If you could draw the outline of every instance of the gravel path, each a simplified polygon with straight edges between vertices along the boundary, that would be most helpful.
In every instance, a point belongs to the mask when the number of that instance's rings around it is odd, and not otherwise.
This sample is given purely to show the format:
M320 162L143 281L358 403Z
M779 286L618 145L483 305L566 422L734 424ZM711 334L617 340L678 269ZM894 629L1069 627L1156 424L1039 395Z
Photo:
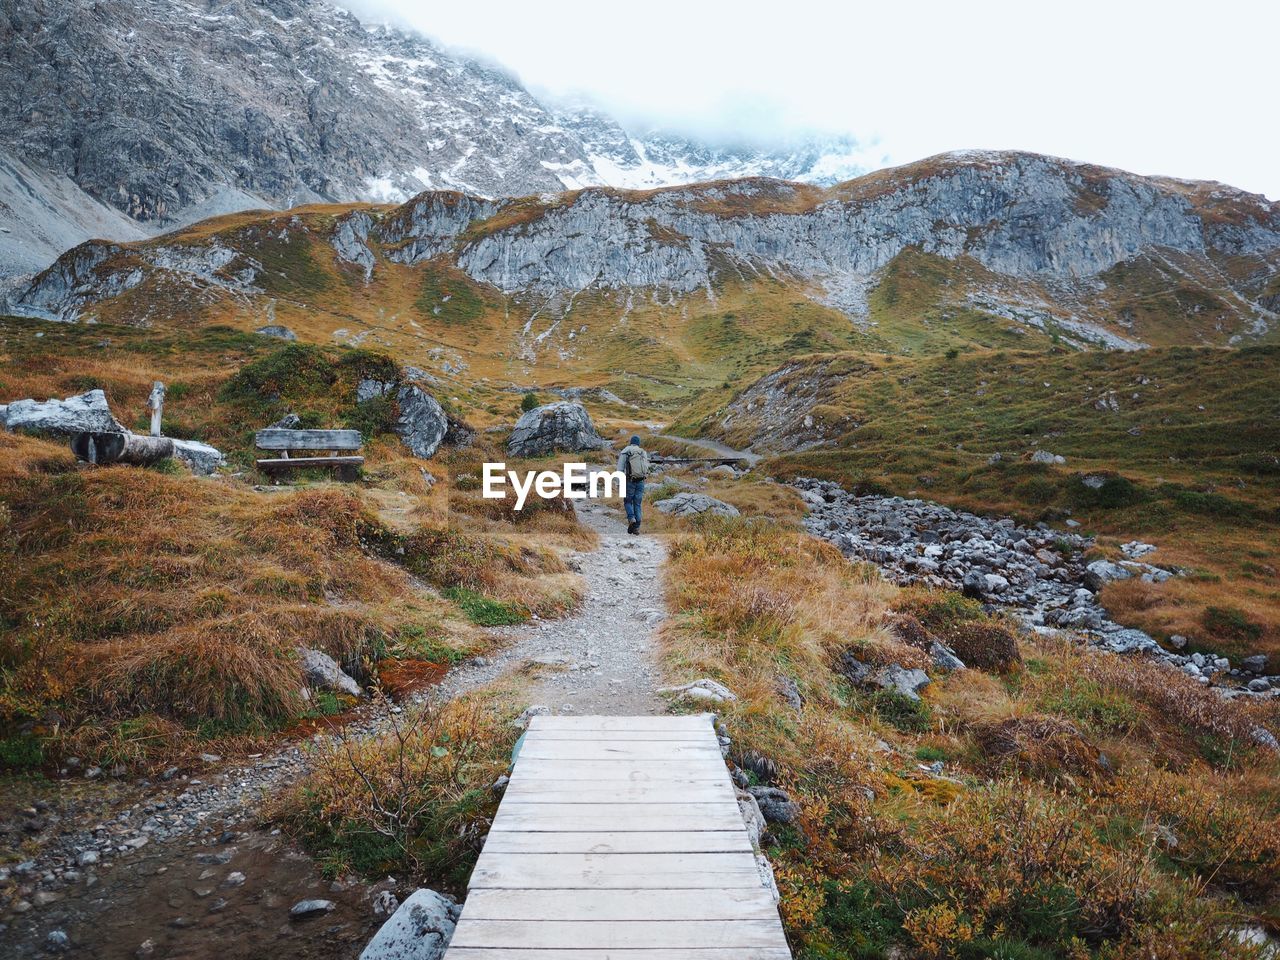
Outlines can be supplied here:
M665 619L659 570L666 554L662 538L627 535L623 516L615 507L589 502L579 508L579 518L601 537L598 549L570 557L570 565L581 573L588 587L583 607L569 618L493 630L508 643L496 656L468 662L450 673L436 692L450 698L517 670L530 672L529 703L546 706L556 713L631 715L664 713L666 704L654 693L659 681L654 635Z

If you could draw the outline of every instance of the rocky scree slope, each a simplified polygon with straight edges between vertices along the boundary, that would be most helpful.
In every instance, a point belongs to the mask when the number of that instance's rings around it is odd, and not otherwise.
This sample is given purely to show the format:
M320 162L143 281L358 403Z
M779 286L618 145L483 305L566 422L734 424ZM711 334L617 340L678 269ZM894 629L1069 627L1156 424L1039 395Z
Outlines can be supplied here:
M856 324L868 322L867 297L894 259L912 250L965 267L984 315L1050 330L1077 345L1131 348L1144 345L1125 331L1125 317L1113 302L1131 292L1117 268L1160 260L1179 263L1176 285L1212 306L1192 311L1169 334L1190 342L1235 342L1266 337L1274 330L1280 301L1280 206L1220 185L1149 178L1031 154L948 154L827 188L754 178L639 193L598 188L510 200L491 200L456 192L427 192L398 207L329 211L331 242L340 260L358 266L367 283L383 259L411 265L440 258L498 294L566 303L584 289L622 294L640 287L673 299L701 293L714 300L718 286L741 281L780 281L795 285L806 297L842 310ZM264 265L249 251L233 248L214 228L130 245L90 243L69 252L12 297L10 310L66 320L162 271L196 287L258 291ZM274 241L289 243L287 225Z
M660 185L751 173L827 177L848 168L849 144L811 143L785 149L776 158L761 150L721 149L668 137L647 146L604 115L560 117L503 70L446 51L417 34L367 24L324 0L231 0L214 4L169 0L37 0L0 7L0 205L0 225L19 238L47 233L64 244L25 250L23 262L6 262L7 274L42 267L71 245L89 238L133 239L138 228L172 227L218 213L319 201L402 201L428 187L458 189L490 196L515 195L603 183ZM21 162L32 170L20 179L7 176ZM101 215L101 204L123 215L118 222ZM44 210L30 210L33 195Z
M1136 540L1124 545L1122 561L1088 560L1084 554L1094 541L1080 534L1059 532L1044 524L1023 527L1010 518L993 519L917 499L853 494L830 482L803 477L794 482L809 509L804 524L809 532L831 542L852 559L874 563L885 569L896 582L963 591L969 596L1014 610L1032 629L1050 632L1061 629L1082 634L1094 646L1120 654L1142 653L1154 657L1205 684L1218 682L1224 695L1280 696L1280 676L1265 676L1268 657L1248 658L1244 668L1233 668L1226 657L1163 649L1150 634L1112 622L1096 595L1105 583L1133 578L1156 584L1187 572L1143 561L1156 547Z

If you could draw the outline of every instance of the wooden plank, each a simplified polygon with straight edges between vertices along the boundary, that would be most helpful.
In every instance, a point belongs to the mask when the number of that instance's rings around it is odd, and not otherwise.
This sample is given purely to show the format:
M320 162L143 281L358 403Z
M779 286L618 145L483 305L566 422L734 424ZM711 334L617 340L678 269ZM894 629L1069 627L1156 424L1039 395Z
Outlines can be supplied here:
M637 921L610 922L471 920L464 913L453 935L452 943L460 947L490 947L517 944L529 950L571 946L577 949L602 949L613 950L642 944L649 947L695 950L703 948L786 948L786 943L778 920L706 921L675 921L660 923Z
M362 437L358 430L320 430L267 428L255 432L255 444L259 449L270 450L359 450L362 445Z
M711 714L693 714L662 717L575 716L543 715L531 717L529 731L558 730L622 731L627 730L690 730L703 731L712 729Z
M730 830L741 828L743 821L737 803L693 803L681 805L617 804L521 804L504 802L500 805L491 829L501 831L569 832L615 830L620 832L661 831Z
M702 890L692 897L687 890L651 889L604 889L575 891L570 896L562 889L476 889L467 895L466 916L473 920L552 920L581 921L756 920L777 919L777 908L769 891L758 885L754 888Z
M692 951L683 948L667 949L626 948L597 950L591 949L529 949L522 947L477 948L473 947L461 947L447 951L445 960L792 960L788 948L760 947L729 949L703 949Z
M528 738L521 747L517 758L564 760L655 760L667 762L672 760L710 758L719 762L721 757L718 744L691 742L658 742L636 741L629 742L597 741L542 741Z
M635 832L603 831L526 832L512 831L490 832L483 849L497 853L687 853L710 852L751 852L753 848L744 829L720 831L701 830L693 831L639 831Z
M772 893L763 883L709 715L690 717L536 717L531 723L483 850L469 881L469 894L445 960L791 960Z
M469 882L470 889L491 888L521 889L528 888L552 888L568 890L627 889L752 889L763 885L753 854L748 853L688 853L582 854L554 853L519 854L482 852Z
M609 783L599 785L559 783L553 780L522 780L507 785L503 802L535 803L590 804L615 802L677 805L690 802L736 802L736 797L729 781L684 781L652 784L627 782Z
M606 761L594 760L570 761L529 758L522 754L511 776L512 783L528 780L551 780L559 782L596 781L615 781L665 783L675 780L688 781L727 781L730 777L723 763L715 765L704 760L685 760L666 762L659 760L637 761Z
M528 733L526 743L535 739L540 742L561 741L583 741L600 742L603 737L612 742L630 742L634 741L663 742L717 743L711 731L699 731L682 729L668 730L633 730L597 731L582 729L541 729Z
M279 458L258 459L255 464L260 468L265 470L322 467L345 467L362 465L365 461L364 456L326 456L318 457Z

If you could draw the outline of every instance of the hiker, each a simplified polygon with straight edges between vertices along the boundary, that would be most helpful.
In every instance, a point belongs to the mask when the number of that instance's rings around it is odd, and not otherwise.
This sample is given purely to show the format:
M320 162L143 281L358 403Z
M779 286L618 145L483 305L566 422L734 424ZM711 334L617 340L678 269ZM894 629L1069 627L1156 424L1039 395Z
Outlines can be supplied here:
M641 508L643 497L645 479L649 471L649 460L647 452L641 447L639 435L633 435L628 446L623 449L618 459L618 470L622 472L626 479L626 489L624 501L629 534L637 534L641 524Z

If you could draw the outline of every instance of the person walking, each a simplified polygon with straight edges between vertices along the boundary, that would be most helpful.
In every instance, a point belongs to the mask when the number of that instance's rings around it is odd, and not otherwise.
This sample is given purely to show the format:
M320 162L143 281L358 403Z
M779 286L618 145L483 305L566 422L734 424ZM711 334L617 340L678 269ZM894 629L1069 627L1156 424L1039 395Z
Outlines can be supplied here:
M641 524L641 511L645 482L649 469L649 460L647 452L642 448L639 435L633 435L628 446L623 449L618 458L618 470L622 472L626 480L624 503L628 524L628 534L638 534Z

